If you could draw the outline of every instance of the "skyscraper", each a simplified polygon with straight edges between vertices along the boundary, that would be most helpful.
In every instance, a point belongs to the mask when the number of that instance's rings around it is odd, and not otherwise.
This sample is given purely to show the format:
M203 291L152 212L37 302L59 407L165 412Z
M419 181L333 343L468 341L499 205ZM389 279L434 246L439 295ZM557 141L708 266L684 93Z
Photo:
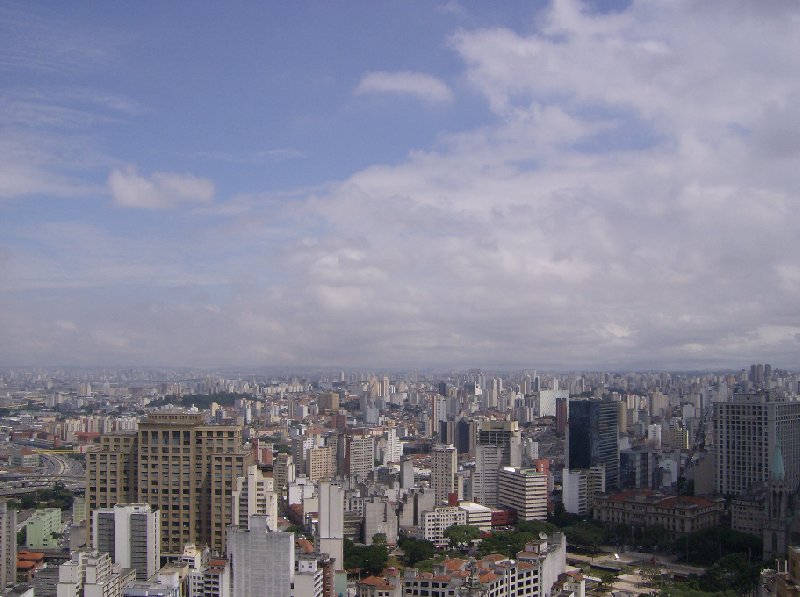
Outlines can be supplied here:
M275 532L270 530L266 516L254 515L249 522L249 529L235 526L230 529L227 548L232 568L232 594L238 597L289 597L292 593L292 581L295 569L295 549L293 533Z
M776 438L780 435L786 487L792 492L797 490L800 479L800 401L784 399L771 392L736 393L728 402L714 402L715 489L717 493L724 495L738 495L768 484L770 467L775 456Z
M255 514L268 515L271 528L276 528L278 517L278 502L274 487L273 477L264 476L257 465L249 465L246 476L237 478L232 494L232 522L242 528L247 528L251 516Z
M475 471L472 477L472 497L473 501L485 506L492 507L496 506L497 502L498 483L499 471L501 467L502 447L491 444L485 445L481 444L476 447Z
M436 445L431 452L431 486L434 492L435 500L436 504L447 502L450 494L457 493L457 474L458 470L457 459L457 449L452 445Z
M567 460L569 469L589 469L600 464L605 467L605 485L608 490L618 489L619 480L618 410L615 400L576 400L569 401L569 415L567 429Z
M515 511L519 521L546 520L548 512L548 474L539 472L534 469L524 469L512 467L504 467L499 470L498 495L498 506L502 508L508 508Z

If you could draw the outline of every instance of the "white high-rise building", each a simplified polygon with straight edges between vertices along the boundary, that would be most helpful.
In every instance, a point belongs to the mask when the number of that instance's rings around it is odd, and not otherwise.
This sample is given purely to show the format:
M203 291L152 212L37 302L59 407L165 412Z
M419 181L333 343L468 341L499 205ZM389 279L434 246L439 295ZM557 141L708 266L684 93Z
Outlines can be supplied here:
M515 510L519 521L546 520L548 512L548 474L539 472L535 469L526 469L510 467L503 467L499 472L498 507L511 509Z
M109 554L113 562L124 568L136 569L136 579L145 581L154 576L160 567L160 538L161 518L157 510L153 510L149 504L119 504L111 508L103 508L93 511L93 546L95 550Z
M385 433L385 448L382 461L384 465L391 463L398 463L401 461L403 452L403 444L399 439L397 435L397 430L393 427L389 427Z
M498 481L502 455L502 448L496 445L477 444L475 448L476 463L474 472L472 476L472 500L479 504L490 507L496 506L497 502Z
M317 487L318 501L318 520L317 533L315 538L316 550L321 553L327 553L330 557L335 559L335 566L338 571L344 568L343 548L344 532L344 490L341 486L332 484L328 481L320 481Z
M123 586L135 580L135 572L130 570L123 572L115 570L109 554L95 551L81 550L72 553L71 560L59 566L58 581L56 588L56 597L121 597Z
M232 518L235 525L246 528L252 515L257 514L268 515L270 529L277 530L278 510L277 496L274 491L273 477L265 477L257 465L248 466L247 477L237 477L235 487L232 492L232 505L233 509Z
M458 470L457 459L457 449L452 445L436 445L431 452L431 486L434 492L435 498L437 504L448 501L450 494L458 493L458 489L457 474Z
M228 554L232 570L232 594L238 597L289 597L292 593L292 584L295 568L295 537L293 533L271 532L268 526L268 516L255 515L250 518L249 529L238 527L230 527L228 535Z

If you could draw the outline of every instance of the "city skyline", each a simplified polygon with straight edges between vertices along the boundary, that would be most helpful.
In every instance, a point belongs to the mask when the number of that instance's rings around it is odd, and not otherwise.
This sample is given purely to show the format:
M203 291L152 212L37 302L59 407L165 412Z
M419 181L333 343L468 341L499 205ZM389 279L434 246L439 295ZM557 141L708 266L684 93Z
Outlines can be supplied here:
M800 86L800 8L794 3L615 1L601 4L556 0L485 6L468 3L220 6L206 1L183 7L86 6L0 1L0 67L5 81L0 110L0 366L145 366L410 369L523 368L532 365L544 370L735 370L757 361L792 370L800 358L800 264L797 160Z

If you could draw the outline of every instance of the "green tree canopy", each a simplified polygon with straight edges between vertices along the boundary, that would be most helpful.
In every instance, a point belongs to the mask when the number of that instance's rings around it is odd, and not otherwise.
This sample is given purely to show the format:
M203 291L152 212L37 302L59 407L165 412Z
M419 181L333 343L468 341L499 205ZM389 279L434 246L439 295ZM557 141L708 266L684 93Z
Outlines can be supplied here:
M436 551L435 546L432 542L425 540L417 539L410 537L403 537L397 542L404 553L404 563L408 566L413 566L422 561L432 559Z
M448 539L451 548L466 551L475 540L480 539L480 530L476 527L469 525L453 525L444 530L444 537Z

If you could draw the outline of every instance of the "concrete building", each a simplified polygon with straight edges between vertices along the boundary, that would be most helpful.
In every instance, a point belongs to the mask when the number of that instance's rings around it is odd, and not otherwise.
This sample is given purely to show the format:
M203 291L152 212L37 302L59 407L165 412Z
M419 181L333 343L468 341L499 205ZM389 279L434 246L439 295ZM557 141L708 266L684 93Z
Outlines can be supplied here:
M334 560L334 565L337 570L343 569L344 563L343 549L344 531L344 490L341 486L332 484L327 481L320 481L317 487L318 501L318 522L315 540L315 548L317 552L329 554Z
M482 532L490 532L492 524L491 522L492 516L491 517L492 509L474 502L463 501L459 503L459 508L466 512L466 524L470 526L475 526Z
M17 533L16 526L17 514L16 510L10 507L6 499L0 500L0 593L5 587L15 583L16 575Z
M345 445L345 467L347 474L359 478L366 477L375 467L375 437L363 431L361 434L354 434L346 436Z
M242 477L237 477L232 494L232 519L235 525L242 527L247 527L251 516L255 514L269 515L270 528L277 528L278 514L278 501L274 489L274 482L273 477L265 476L257 465L249 465L246 476Z
M135 571L128 569L115 568L108 554L86 550L80 550L73 553L69 561L59 566L59 572L56 597L121 597L123 586L135 581Z
M585 469L575 470L563 469L562 475L563 503L566 511L577 515L591 515L595 496L606 493L604 466L600 465L587 470Z
M444 538L444 533L450 526L467 524L467 511L456 506L436 506L433 510L421 513L421 522L417 530L418 538L433 542L437 547L442 547L448 545L448 539Z
M387 545L392 546L397 545L398 535L398 519L395 504L389 501L387 497L383 497L373 496L364 500L363 507L364 511L363 516L364 542L367 546L372 544L374 535L379 534L383 534L386 538Z
M475 447L475 468L472 478L472 500L485 506L495 507L497 503L498 482L502 456L503 447L492 444L480 444Z
M228 554L232 569L232 593L237 597L289 597L292 593L292 585L295 568L295 539L293 533L273 532L268 528L268 516L254 515L249 522L249 528L230 527L228 537Z
M336 472L336 451L334 447L330 446L321 446L308 449L306 453L306 475L309 481L314 482L324 479L330 479L334 477Z
M548 474L539 472L534 469L526 469L510 467L504 467L499 471L498 507L515 510L519 521L546 520L548 512Z
M146 581L152 578L160 567L160 532L161 520L159 512L154 510L147 504L118 504L112 509L98 509L93 512L93 548L99 552L108 553L114 563L124 568L131 568L135 570L137 580Z
M281 453L276 456L273 462L273 472L274 488L279 492L285 490L289 484L295 481L296 473L293 460L290 454Z
M226 527L231 523L232 491L236 478L244 476L248 466L253 463L253 452L243 447L241 426L232 425L208 425L203 413L169 411L150 414L140 422L135 440L127 436L114 437L102 444L87 456L87 501L91 510L101 507L112 507L117 503L147 503L160 512L162 518L161 533L161 551L163 556L179 556L186 543L205 543L218 553L224 551ZM113 487L128 488L127 492ZM128 499L133 491L136 498ZM124 494L127 499L117 499Z
M441 445L435 445L431 452L431 486L434 492L434 496L437 504L447 503L451 494L458 494L457 471L458 473L457 450L453 445Z
M492 420L483 420L478 431L478 444L483 445L495 445L501 447L502 451L500 461L501 466L520 467L522 463L521 435L518 421Z
M694 496L678 496L666 495L647 490L630 490L624 492L595 497L594 518L608 526L623 525L630 528L662 527L669 538L674 538L716 526L720 523L724 508L724 499L710 499Z
M780 434L785 473L785 483L791 492L796 491L800 480L800 401L784 399L769 391L743 394L734 394L730 401L714 403L714 431L713 438L715 458L715 491L721 495L741 495L769 482L770 465L774 457L777 435Z
M63 529L61 518L61 510L57 508L47 508L40 510L35 510L25 523L26 531L26 547L31 550L44 549L54 549L58 547L59 543L58 535L62 533Z

